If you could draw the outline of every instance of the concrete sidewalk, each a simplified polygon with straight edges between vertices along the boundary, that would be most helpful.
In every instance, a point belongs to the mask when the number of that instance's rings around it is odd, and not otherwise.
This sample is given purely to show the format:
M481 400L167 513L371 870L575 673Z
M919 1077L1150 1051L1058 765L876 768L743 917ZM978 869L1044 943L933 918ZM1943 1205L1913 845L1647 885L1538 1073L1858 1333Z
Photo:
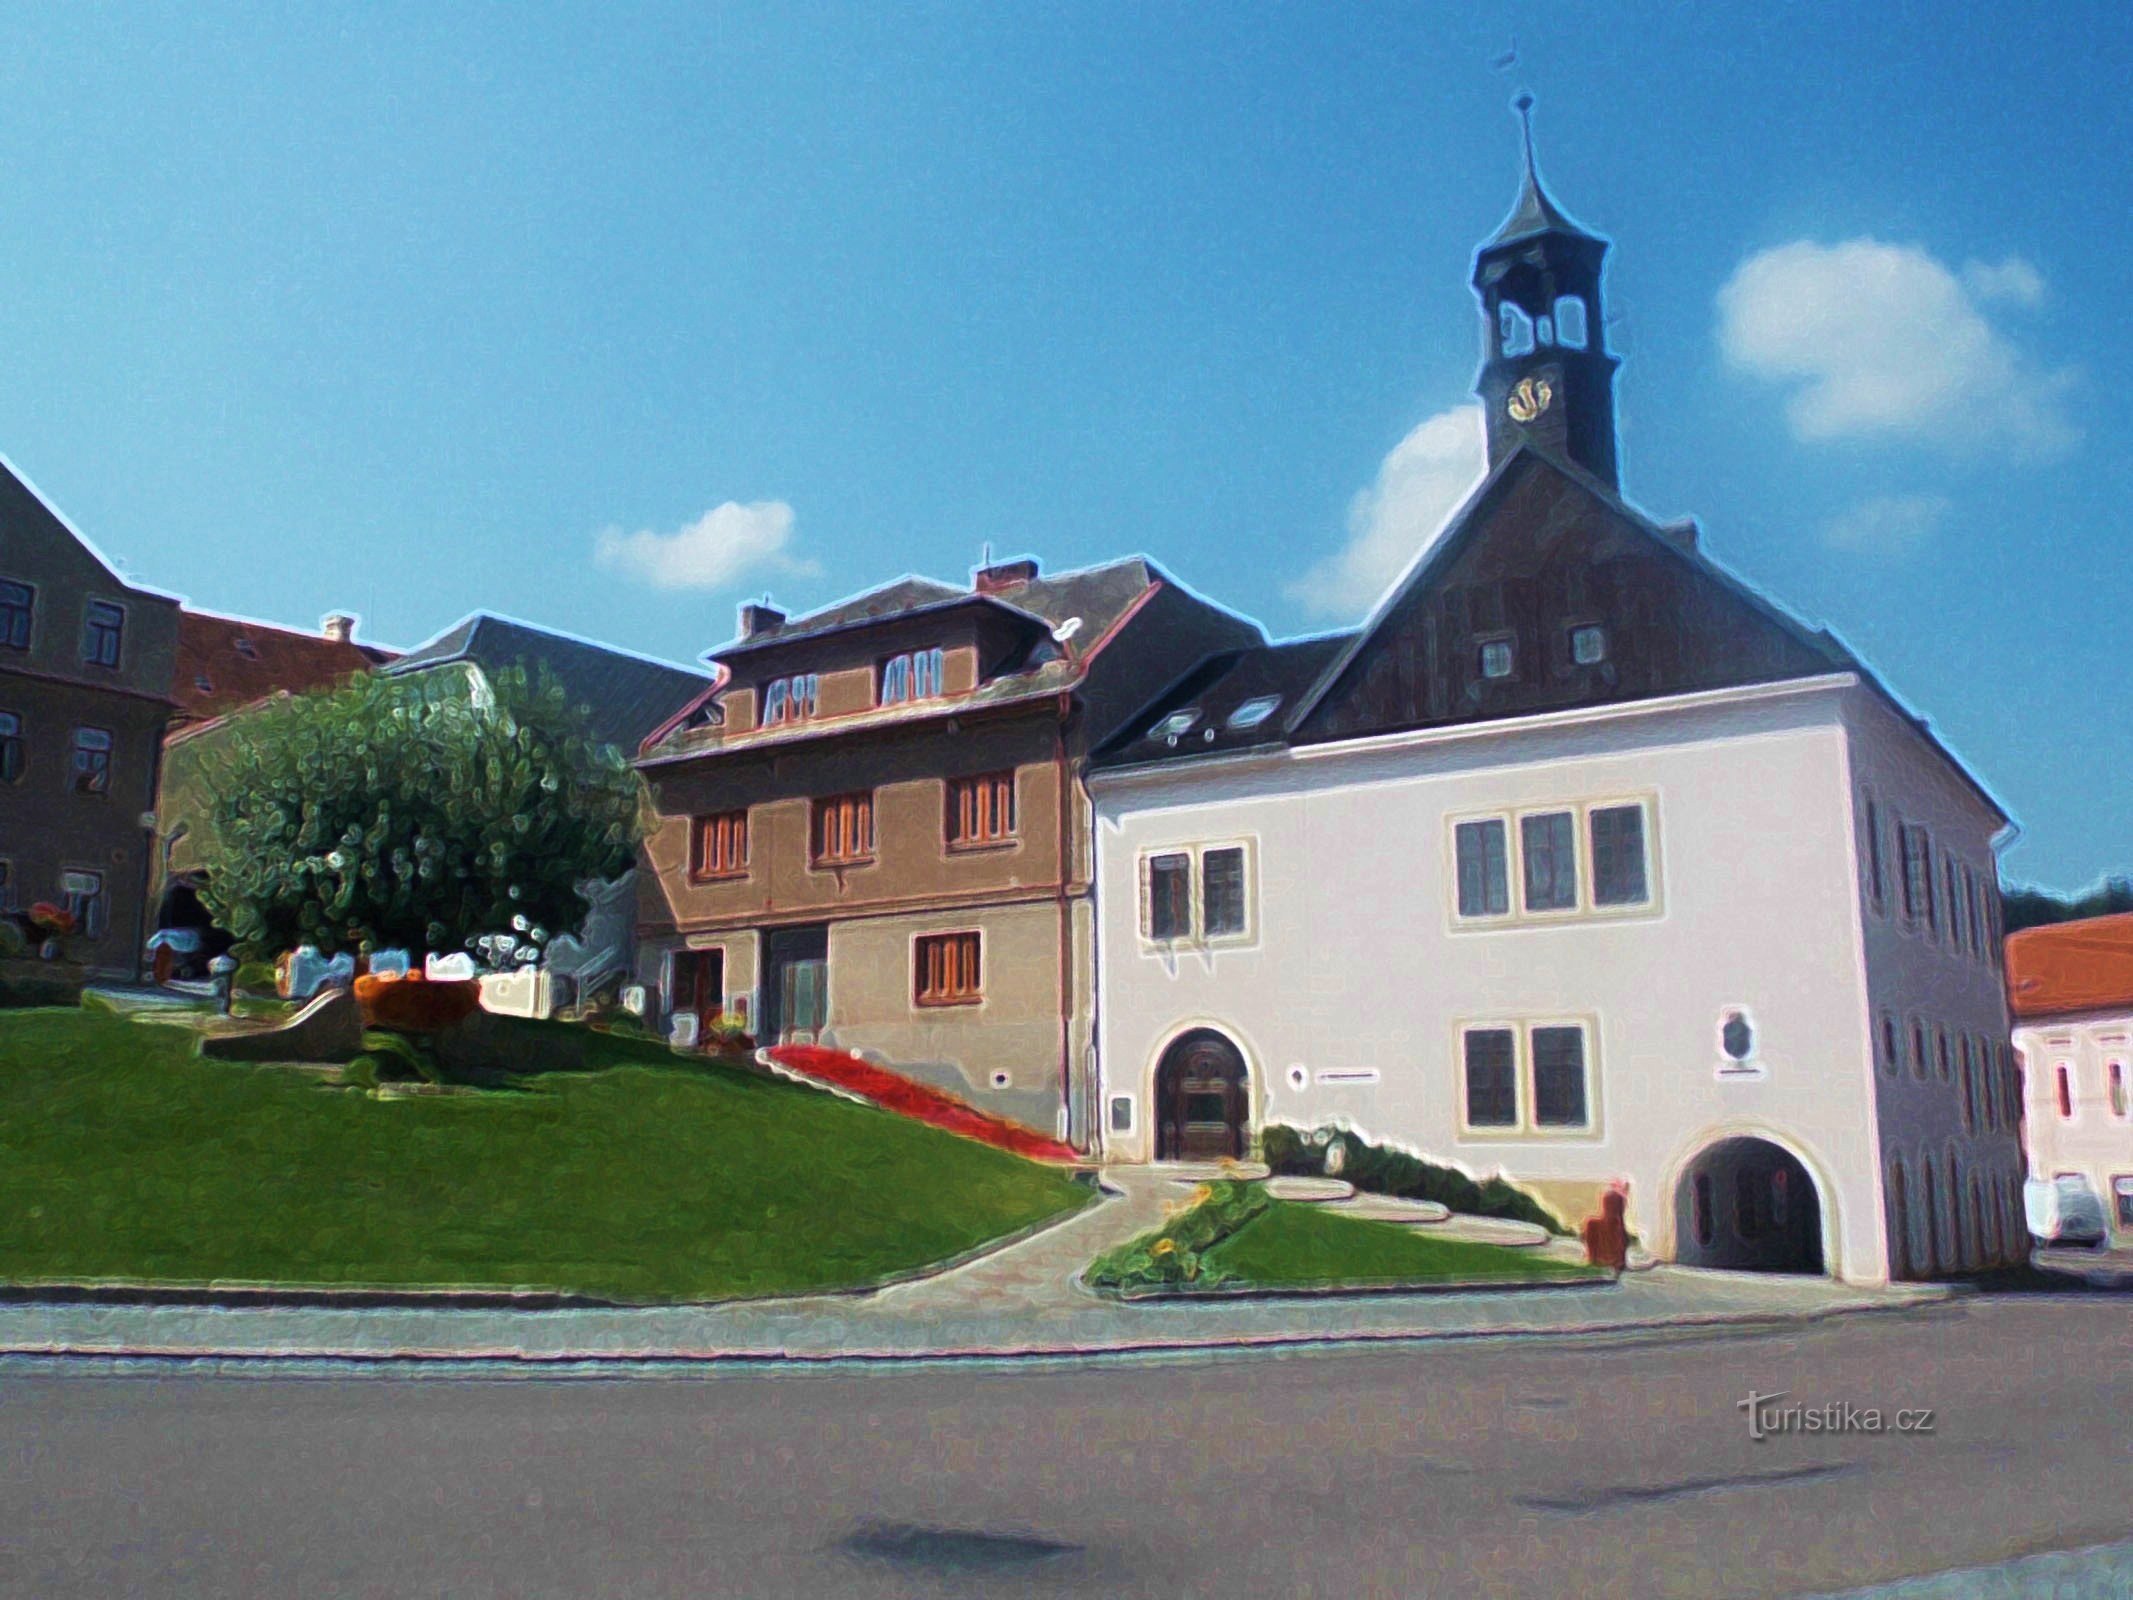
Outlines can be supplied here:
M1190 1194L1169 1172L1106 1172L1107 1197L1061 1224L945 1273L870 1293L679 1307L528 1310L255 1306L237 1308L89 1304L0 1306L0 1355L144 1356L205 1359L460 1360L571 1364L636 1361L892 1360L1085 1355L1460 1337L1607 1333L1767 1323L1937 1303L1949 1291L1924 1284L1865 1290L1821 1280L1654 1269L1612 1283L1548 1288L1233 1301L1209 1304L1114 1303L1080 1289L1075 1277L1095 1254L1156 1224Z

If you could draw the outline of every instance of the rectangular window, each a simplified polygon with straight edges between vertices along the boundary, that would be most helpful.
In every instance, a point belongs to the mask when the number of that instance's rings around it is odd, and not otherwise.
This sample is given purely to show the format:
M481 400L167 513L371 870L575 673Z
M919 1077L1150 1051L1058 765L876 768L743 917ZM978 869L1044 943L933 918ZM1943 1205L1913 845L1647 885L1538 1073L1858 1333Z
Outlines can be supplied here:
M1243 935L1247 930L1245 852L1240 846L1204 850L1201 860L1203 936L1209 938Z
M116 668L120 661L125 612L122 607L109 601L89 600L85 608L82 656L86 664Z
M2133 1228L2133 1176L2115 1176L2112 1180L2117 1223L2120 1228Z
M2123 1119L2129 1115L2129 1101L2126 1062L2112 1059L2107 1065L2110 1110L2113 1116Z
M982 1000L979 932L972 931L922 936L915 943L915 1002L921 1006L971 1005Z
M109 731L88 727L74 729L70 773L70 785L75 794L108 795L111 773L113 738Z
M1501 818L1459 823L1455 827L1455 846L1458 892L1458 912L1461 917L1491 917L1509 914L1507 827Z
M1507 679L1512 675L1515 665L1514 644L1508 637L1481 641L1478 648L1478 664L1481 677L1491 680Z
M946 842L950 849L975 847L1009 841L1016 833L1016 779L1013 770L953 780L948 786L945 820Z
M1881 819L1877 803L1869 797L1865 805L1866 849L1870 903L1877 911L1883 909L1886 903L1886 880L1882 844Z
M819 676L808 672L774 680L765 686L761 722L765 727L812 718L817 713L819 698Z
M1514 1033L1507 1028L1468 1029L1464 1035L1464 1068L1467 1124L1472 1127L1515 1127L1518 1116Z
M69 869L60 874L63 907L75 918L76 926L84 937L94 941L104 934L106 909L102 874L92 871Z
M1573 627L1569 634L1570 651L1573 663L1583 666L1595 665L1603 661L1606 655L1606 638L1604 629L1597 625L1586 624Z
M1584 1029L1574 1026L1544 1026L1531 1029L1534 1122L1542 1128L1582 1128L1588 1124Z
M1147 938L1160 941L1191 938L1192 931L1192 866L1190 854L1173 852L1147 858L1147 912L1144 922Z
M1922 923L1930 930L1936 926L1930 841L1924 828L1911 825L1900 825L1898 830L1903 882L1904 915L1910 921Z
M1973 1132L1977 1120L1975 1086L1970 1038L1966 1034L1960 1038L1959 1064L1962 1126L1965 1133Z
M1958 879L1957 864L1953 857L1944 854L1942 880L1944 893L1943 902L1946 909L1944 920L1944 931L1949 944L1960 950L1964 937L1961 921L1962 906L1958 891Z
M1133 1128L1134 1101L1130 1095L1115 1095L1110 1099L1110 1130L1114 1133L1130 1133Z
M0 580L0 647L25 652L30 646L34 611L35 591L31 586L10 580Z
M697 881L746 875L748 863L748 812L744 809L695 818L690 875Z
M2062 1063L2057 1066L2055 1075L2057 1108L2060 1120L2071 1120L2073 1113L2073 1095L2071 1069L2068 1064Z
M26 748L23 736L21 718L16 713L0 711L0 782L11 783L19 781L26 762Z
M943 650L935 648L898 654L882 662L879 673L877 704L884 706L937 697L942 693Z
M827 866L864 862L873 859L875 844L874 799L871 791L815 800L811 822L811 861L817 866Z
M1597 906L1641 905L1649 900L1643 807L1635 805L1594 808L1589 815L1594 896Z
M1525 909L1533 912L1575 908L1578 902L1574 831L1570 812L1551 812L1520 818Z
M1913 1021L1910 1032L1910 1063L1913 1077L1922 1080L1927 1076L1927 1051L1925 1031L1922 1023Z

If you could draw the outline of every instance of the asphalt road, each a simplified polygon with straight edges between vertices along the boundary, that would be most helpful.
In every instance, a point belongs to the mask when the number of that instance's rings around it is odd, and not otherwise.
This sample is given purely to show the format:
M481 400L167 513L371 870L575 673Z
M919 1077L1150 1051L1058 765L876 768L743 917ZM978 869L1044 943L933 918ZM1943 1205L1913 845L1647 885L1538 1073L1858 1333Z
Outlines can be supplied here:
M922 1596L1791 1596L2126 1537L2133 1451L2133 1301L2008 1297L1922 1312L1863 1316L1796 1332L1611 1343L1477 1344L1130 1365L737 1372L599 1379L82 1373L28 1363L0 1364L0 1592L10 1596ZM1931 1433L1751 1436L1738 1402L1752 1389L1815 1405L1933 1409Z

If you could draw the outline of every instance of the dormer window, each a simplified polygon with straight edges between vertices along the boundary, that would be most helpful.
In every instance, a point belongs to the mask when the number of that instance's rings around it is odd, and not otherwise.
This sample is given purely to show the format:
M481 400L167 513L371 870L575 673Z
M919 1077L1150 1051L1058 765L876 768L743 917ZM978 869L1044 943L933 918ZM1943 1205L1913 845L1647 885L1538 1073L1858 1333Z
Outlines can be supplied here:
M1481 677L1490 681L1511 678L1515 668L1515 653L1513 641L1505 636L1482 641L1479 646L1478 663Z
M1267 695L1253 698L1242 703L1228 716L1227 725L1231 730L1246 730L1258 727L1267 721L1279 707L1281 698L1277 695Z
M255 661L259 659L259 654L256 644L249 638L241 637L233 640L233 650L242 658Z
M877 704L883 706L938 697L943 691L943 652L939 647L894 655L881 664Z
M1569 635L1570 653L1574 663L1581 666L1597 665L1606 658L1606 636L1603 628L1594 624L1584 624L1571 627Z
M819 678L816 674L806 673L773 680L765 686L761 723L768 726L803 720L813 717L818 709Z
M1165 740L1173 742L1191 729L1199 722L1201 714L1197 707L1188 707L1169 713L1157 722L1150 731L1149 738L1156 740Z

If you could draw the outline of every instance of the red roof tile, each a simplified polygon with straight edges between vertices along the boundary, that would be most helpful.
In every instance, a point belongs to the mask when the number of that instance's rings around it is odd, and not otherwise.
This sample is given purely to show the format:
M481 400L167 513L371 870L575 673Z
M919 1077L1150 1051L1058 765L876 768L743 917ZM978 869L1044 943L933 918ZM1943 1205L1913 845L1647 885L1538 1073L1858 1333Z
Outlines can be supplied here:
M2133 1011L2133 912L2046 925L2016 933L2007 939L2006 962L2010 1007L2017 1017L2027 1018L2081 1012L2124 1009Z
M354 673L371 669L377 663L372 648L315 634L187 610L181 612L177 656L171 692L180 709L174 726L211 719L277 692L299 692L333 684Z

